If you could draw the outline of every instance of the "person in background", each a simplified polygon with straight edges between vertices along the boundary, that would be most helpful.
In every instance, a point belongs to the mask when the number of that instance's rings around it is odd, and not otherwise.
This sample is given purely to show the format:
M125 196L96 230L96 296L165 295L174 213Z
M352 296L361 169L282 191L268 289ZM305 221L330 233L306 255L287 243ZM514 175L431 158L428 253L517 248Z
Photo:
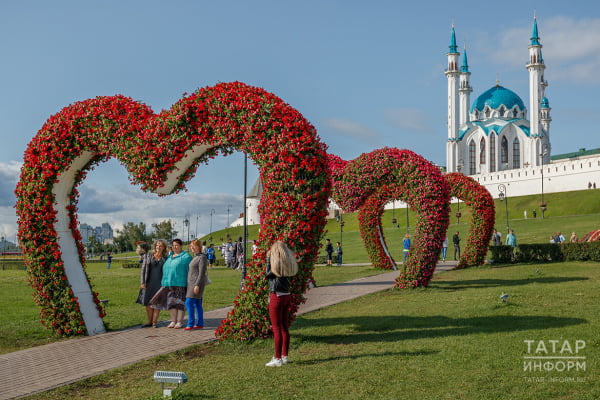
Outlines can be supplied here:
M455 261L459 259L460 259L460 241L459 232L456 232L452 237L454 249L454 259Z
M517 246L517 239L513 229L510 229L509 232L506 237L506 242L505 244L514 248L515 247Z
M110 269L112 260L112 256L110 252L108 252L107 255L107 264L106 268L109 269Z
M159 240L154 242L153 246L154 252L148 252L149 248L148 244L144 242L137 242L136 253L140 255L141 260L140 283L140 288L143 289L143 296L140 304L145 305L147 317L147 322L143 327L157 326L160 310L152 308L148 303L160 289L163 271L163 266L167 256L167 244L163 241Z
M275 241L267 253L266 272L269 288L269 312L274 338L274 355L271 360L265 365L269 367L278 367L289 363L288 354L290 339L289 333L291 306L291 293L290 289L291 283L290 278L297 274L298 270L298 264L293 251L284 243L280 241Z
M501 235L502 234L495 229L494 229L492 237L493 244L494 246L498 246L502 245Z
M342 265L342 258L343 252L342 247L340 241L336 242L337 263L338 267Z
M208 261L206 256L202 251L202 244L197 239L190 242L190 250L194 256L189 265L187 279L187 287L185 304L188 314L188 320L187 325L184 330L202 329L204 327L203 308L203 295L207 279L207 267Z
M578 238L575 232L572 232L572 233L569 240L571 242L569 243L574 243L578 242Z
M448 240L447 236L445 236L442 245L442 251L441 255L442 261L445 261L447 253L448 244Z
M229 237L225 245L224 255L226 267L229 268L233 268L234 248L231 237L230 239Z
M332 258L333 250L333 246L331 243L330 239L326 239L326 244L325 249L327 256L327 265L330 266L332 265Z
M169 254L163 266L163 276L161 282L161 288L149 302L150 306L159 310L168 310L171 316L171 322L167 327L178 329L183 327L183 320L185 313L185 306L187 279L189 265L192 259L191 255L183 251L183 242L177 238L172 240L172 250Z
M410 236L407 232L404 236L403 243L403 264L405 264L410 250L411 244Z
M207 252L207 259L209 264L209 268L212 269L215 262L216 258L215 250L212 243L208 245Z

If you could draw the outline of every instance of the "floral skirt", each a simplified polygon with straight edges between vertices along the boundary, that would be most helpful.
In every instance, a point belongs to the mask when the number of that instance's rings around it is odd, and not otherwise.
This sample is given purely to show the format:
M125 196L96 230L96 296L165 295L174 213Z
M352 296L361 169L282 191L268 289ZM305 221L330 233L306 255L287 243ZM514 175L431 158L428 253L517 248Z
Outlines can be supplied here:
M155 295L150 300L148 304L150 307L159 310L171 310L169 309L185 310L186 287L161 287Z

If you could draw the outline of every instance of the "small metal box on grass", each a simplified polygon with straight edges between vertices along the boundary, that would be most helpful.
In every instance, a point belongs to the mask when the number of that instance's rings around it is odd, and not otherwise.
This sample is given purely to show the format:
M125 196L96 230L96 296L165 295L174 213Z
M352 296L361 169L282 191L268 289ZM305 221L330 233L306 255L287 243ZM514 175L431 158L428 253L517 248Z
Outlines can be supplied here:
M154 381L161 383L162 388L163 392L163 397L171 397L172 393L172 390L176 388L180 384L187 382L187 376L184 372L164 371L155 371L154 376ZM169 386L165 386L165 384L172 384ZM174 384L177 386L172 386Z

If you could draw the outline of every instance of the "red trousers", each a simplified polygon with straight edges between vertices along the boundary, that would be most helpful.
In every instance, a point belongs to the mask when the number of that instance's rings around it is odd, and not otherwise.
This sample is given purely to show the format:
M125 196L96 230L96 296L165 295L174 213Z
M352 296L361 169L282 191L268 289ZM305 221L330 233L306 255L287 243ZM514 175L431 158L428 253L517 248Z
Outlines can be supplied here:
M288 352L290 340L289 332L290 320L290 315L291 295L276 296L278 294L271 292L269 300L269 311L273 334L274 334L275 358L280 358L288 355Z

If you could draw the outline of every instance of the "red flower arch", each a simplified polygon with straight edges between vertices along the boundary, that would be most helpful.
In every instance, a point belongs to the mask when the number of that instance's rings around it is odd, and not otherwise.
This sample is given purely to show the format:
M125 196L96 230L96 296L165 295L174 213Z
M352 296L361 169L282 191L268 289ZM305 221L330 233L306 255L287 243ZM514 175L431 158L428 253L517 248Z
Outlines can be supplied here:
M480 265L484 264L488 246L492 236L495 219L495 207L493 199L488 190L473 179L460 173L450 173L445 175L450 187L450 195L464 201L467 206L471 208L472 214L469 232L466 240L466 244L456 268L463 268Z
M325 220L329 189L326 171L326 150L313 127L293 108L271 93L235 81L202 89L181 99L168 110L155 115L148 106L122 96L100 97L79 102L65 108L46 122L28 146L16 191L19 236L36 302L40 306L42 323L60 335L96 334L104 331L103 311L86 275L84 251L77 225L77 186L95 165L115 156L128 170L132 181L141 185L143 189L166 195L182 190L199 165L220 154L228 154L235 150L246 152L259 167L264 190L260 205L262 228L259 235L260 248L248 266L248 274L229 314L216 333L221 338L249 339L269 336L267 287L262 266L269 243L282 239L295 249L301 259L300 272L293 282L293 315L302 301L306 283L317 255Z
M343 210L352 211L366 207L360 212L361 223L368 225L361 228L369 256L376 267L383 268L391 268L394 262L392 257L386 254L385 241L382 234L376 234L377 226L381 224L381 212L385 203L390 200L400 198L416 211L417 218L410 255L394 285L399 288L427 286L433 274L446 230L449 223L449 190L448 185L439 168L412 151L393 148L384 148L363 154L354 160L347 162L336 156L330 154L328 162L332 183L332 198Z

